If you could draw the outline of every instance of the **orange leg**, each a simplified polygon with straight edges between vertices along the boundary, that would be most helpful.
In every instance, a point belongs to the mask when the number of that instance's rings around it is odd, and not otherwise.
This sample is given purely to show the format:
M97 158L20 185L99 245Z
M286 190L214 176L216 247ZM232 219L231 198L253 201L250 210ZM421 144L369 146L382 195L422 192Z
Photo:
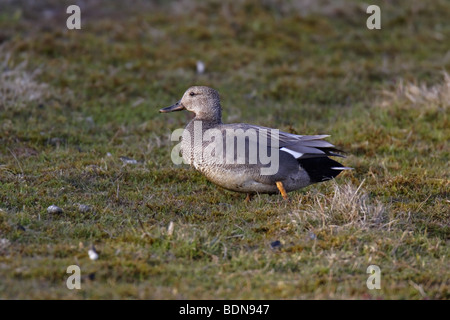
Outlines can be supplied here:
M277 187L281 194L284 200L288 200L288 196L286 191L281 181L277 181L276 183Z
M249 193L248 192L245 200L246 204L247 203L251 201L253 197L253 194Z

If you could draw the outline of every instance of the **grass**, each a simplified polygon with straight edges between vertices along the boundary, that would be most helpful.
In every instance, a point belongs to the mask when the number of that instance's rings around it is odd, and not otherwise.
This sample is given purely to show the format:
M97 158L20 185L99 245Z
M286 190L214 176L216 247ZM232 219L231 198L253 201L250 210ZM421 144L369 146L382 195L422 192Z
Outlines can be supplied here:
M99 299L112 298L179 299L449 299L449 146L450 66L448 41L450 6L445 0L392 2L375 1L382 9L382 30L367 30L365 4L360 1L280 2L243 0L239 2L207 1L147 2L135 0L133 7L105 1L88 1L82 8L82 30L70 31L65 28L67 2L49 0L36 2L24 0L1 4L0 20L0 299ZM249 205L243 202L244 196L219 189L191 168L172 165L170 133L191 119L186 113L159 115L158 109L176 102L188 87L195 84L208 85L221 91L225 122L248 122L304 134L331 133L330 141L350 153L343 163L356 169L340 175L335 181L316 185L290 194L292 202L284 202L280 196L259 195ZM68 265L79 264L82 274L82 290L68 290L65 286ZM368 290L366 268L373 264L381 267L381 290ZM94 244L100 259L90 261L87 251ZM61 214L49 214L46 209L53 203L64 210ZM205 62L205 74L196 74L196 60ZM121 156L138 160L135 164L123 163ZM80 210L80 204L89 205L89 210Z

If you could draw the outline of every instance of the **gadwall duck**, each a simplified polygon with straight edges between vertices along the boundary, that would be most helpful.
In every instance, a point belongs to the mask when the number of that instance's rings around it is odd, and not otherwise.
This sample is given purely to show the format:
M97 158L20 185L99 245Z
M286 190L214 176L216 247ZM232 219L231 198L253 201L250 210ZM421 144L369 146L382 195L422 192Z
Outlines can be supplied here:
M307 186L316 183L332 179L343 170L351 169L329 158L329 156L343 157L335 146L324 140L329 135L296 135L265 127L241 123L237 124L226 124L222 123L220 98L218 92L211 88L203 86L193 86L186 91L181 100L171 106L159 110L163 113L185 110L192 111L196 115L189 123L181 135L180 149L183 161L189 164L206 176L208 180L226 189L238 192L247 193L247 202L255 193L281 193L284 199L288 198L287 193Z

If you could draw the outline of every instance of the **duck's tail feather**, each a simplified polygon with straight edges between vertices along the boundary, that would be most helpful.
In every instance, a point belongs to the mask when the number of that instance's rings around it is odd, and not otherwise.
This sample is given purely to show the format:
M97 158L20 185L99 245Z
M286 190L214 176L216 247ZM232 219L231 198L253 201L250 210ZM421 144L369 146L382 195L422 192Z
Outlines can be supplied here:
M327 157L314 157L316 158L297 159L301 167L306 171L309 176L312 183L320 182L332 179L336 177L340 172L344 170L349 170L353 168L345 167L338 162Z

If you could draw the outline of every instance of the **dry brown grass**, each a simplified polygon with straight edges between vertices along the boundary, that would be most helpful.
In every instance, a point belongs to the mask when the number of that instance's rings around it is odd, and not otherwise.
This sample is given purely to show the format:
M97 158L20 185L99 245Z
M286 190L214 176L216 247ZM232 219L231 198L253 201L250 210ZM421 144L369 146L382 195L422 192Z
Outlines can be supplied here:
M0 50L0 56L4 57L0 62L0 110L17 109L23 110L32 103L49 97L51 93L49 86L46 84L35 81L36 76L40 73L39 69L32 72L27 71L27 62L26 60L12 68L10 61L11 55Z
M442 82L428 87L425 83L416 84L418 83L404 83L403 79L398 82L394 90L385 90L382 92L386 99L379 104L383 107L388 107L393 105L397 105L402 108L415 108L430 109L441 108L448 109L450 106L450 76L447 72L443 72L443 78Z
M314 203L305 205L300 202L299 207L302 208L294 212L295 220L304 224L313 224L320 222L322 228L333 227L338 227L343 228L351 226L361 228L383 227L392 225L393 221L388 221L386 206L379 201L370 198L368 193L363 188L364 181L357 187L349 183L340 185L333 181L333 196L331 197L322 193L316 193L314 196Z

